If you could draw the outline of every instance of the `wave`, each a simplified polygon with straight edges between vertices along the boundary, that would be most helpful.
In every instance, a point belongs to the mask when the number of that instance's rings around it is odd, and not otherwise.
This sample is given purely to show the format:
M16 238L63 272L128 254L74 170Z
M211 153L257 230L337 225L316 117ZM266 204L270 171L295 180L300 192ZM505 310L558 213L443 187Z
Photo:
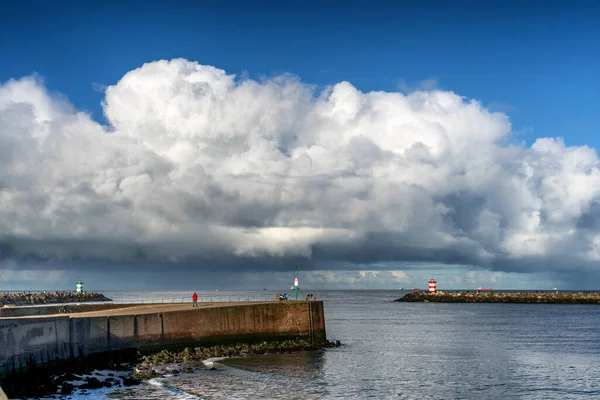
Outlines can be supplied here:
M153 378L148 381L149 384L164 390L173 394L177 396L176 399L187 400L200 400L200 398L193 394L182 390L171 385L165 382L164 383L164 378Z

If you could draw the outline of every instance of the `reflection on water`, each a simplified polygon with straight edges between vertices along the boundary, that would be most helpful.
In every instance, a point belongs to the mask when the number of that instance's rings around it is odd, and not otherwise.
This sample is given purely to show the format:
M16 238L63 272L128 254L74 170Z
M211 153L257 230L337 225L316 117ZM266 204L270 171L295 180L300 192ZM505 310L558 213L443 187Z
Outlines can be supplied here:
M245 358L235 358L223 360L223 364L235 368L257 373L270 374L274 376L279 376L290 379L315 380L323 379L324 351L312 351L287 354L269 354Z
M328 338L342 340L342 347L313 352L262 356L225 360L223 369L164 380L166 386L152 385L116 391L107 396L112 399L384 399L590 399L600 397L600 332L597 328L600 322L600 306L532 304L465 304L395 303L390 301L398 297L398 292L329 292L320 294L324 300Z

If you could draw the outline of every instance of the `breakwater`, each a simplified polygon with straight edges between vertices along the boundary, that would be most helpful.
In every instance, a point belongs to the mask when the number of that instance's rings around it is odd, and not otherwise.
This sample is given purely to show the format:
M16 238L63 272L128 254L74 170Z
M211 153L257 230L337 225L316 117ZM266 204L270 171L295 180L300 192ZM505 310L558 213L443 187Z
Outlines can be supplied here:
M23 293L15 293L5 292L0 294L0 306L4 306L9 305L14 306L37 305L49 304L70 303L93 302L112 301L101 293L91 292L83 292L79 293L75 292L45 292Z
M487 292L439 292L435 293L421 292L414 292L405 295L401 298L393 300L399 302L424 302L455 303L537 303L560 304L600 304L600 294L596 293L553 293L546 292L542 293L526 292L495 292L491 293Z
M198 308L191 308L189 304L159 305L95 311L69 315L65 315L0 318L0 384L38 368L51 367L97 358L110 358L119 353L137 349L165 348L169 346L194 345L211 345L229 343L250 343L260 341L295 339L301 338L313 343L325 343L325 325L322 301L274 302L205 304Z

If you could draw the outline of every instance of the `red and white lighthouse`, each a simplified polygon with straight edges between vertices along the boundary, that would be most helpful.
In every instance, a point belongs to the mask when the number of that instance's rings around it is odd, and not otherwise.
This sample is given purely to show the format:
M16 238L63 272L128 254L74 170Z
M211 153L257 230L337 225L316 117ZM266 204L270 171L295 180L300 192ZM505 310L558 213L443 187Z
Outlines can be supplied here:
M429 283L429 290L428 288L429 293L435 293L437 292L437 288L436 286L437 282L435 279L431 278L428 283Z

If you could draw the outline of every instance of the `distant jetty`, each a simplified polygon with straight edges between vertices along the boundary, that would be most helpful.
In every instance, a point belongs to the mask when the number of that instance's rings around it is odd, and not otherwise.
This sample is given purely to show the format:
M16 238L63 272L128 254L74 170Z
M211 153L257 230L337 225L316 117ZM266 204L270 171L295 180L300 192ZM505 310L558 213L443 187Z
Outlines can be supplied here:
M101 293L91 292L84 292L80 293L74 292L57 292L12 293L8 292L0 293L0 307L5 306L17 306L38 305L47 304L70 303L96 302L109 301L112 301Z
M427 302L450 303L536 303L559 304L600 304L600 294L594 292L592 293L550 293L546 292L542 293L528 292L509 293L505 292L488 292L484 293L470 292L440 292L435 293L421 292L415 292L407 294L401 298L393 300L399 302Z

